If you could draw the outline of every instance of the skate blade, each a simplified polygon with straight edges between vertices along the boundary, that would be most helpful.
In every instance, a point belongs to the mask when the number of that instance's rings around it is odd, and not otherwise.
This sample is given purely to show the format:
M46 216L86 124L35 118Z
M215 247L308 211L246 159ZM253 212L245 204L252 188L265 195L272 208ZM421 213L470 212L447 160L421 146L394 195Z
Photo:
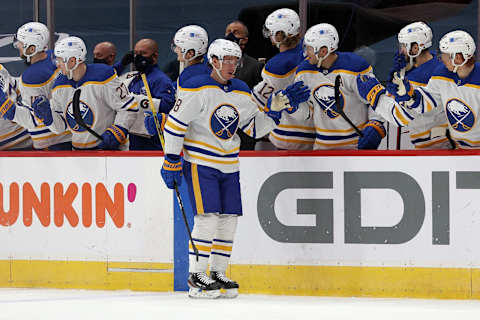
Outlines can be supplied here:
M197 288L190 288L189 291L188 296L193 299L215 299L220 298L221 294L220 290L203 290L203 291Z
M230 299L236 298L238 295L238 290L237 288L234 288L230 289L221 289L221 298Z

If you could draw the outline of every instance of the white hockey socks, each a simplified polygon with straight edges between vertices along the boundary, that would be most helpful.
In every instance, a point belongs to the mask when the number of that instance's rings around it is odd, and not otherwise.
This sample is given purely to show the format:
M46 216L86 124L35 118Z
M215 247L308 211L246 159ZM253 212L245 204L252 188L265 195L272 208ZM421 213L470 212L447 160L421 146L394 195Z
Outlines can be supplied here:
M219 217L218 214L212 213L205 213L207 214L196 215L194 218L194 226L192 232L192 237L199 254L198 261L190 242L189 245L189 273L206 272L207 270L208 264L212 247L212 240L215 234Z
M221 214L219 216L215 235L213 239L211 250L210 263L210 271L216 271L220 272L225 273L229 262L232 250L233 243L234 237L236 231L238 216L233 214Z

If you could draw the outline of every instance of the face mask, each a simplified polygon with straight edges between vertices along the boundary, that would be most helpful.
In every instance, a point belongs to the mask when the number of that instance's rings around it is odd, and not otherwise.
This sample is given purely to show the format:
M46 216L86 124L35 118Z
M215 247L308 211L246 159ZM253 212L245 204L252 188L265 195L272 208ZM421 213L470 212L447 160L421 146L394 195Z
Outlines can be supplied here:
M240 39L236 37L233 33L230 33L224 37L224 39L234 42L238 44L239 44L240 40Z
M103 59L94 58L93 61L95 63L107 64L108 66L108 63L106 59L105 58Z
M141 55L135 55L134 60L134 65L136 70L140 72L144 72L149 66L153 65L153 59L150 57L145 57Z

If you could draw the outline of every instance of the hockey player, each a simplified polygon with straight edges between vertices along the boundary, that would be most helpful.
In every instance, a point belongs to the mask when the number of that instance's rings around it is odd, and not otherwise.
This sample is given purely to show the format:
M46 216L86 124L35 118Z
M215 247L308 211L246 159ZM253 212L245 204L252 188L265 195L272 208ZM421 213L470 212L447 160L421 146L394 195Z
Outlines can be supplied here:
M13 121L28 129L33 141L34 148L38 150L71 150L71 132L65 131L55 133L50 130L34 116L31 107L34 100L40 96L51 97L51 91L55 80L59 74L59 70L55 64L55 58L51 50L47 50L47 46L49 41L49 31L44 24L37 22L30 22L21 26L17 31L14 43L20 54L28 66L26 70L22 73L19 85L21 99L21 103L13 110L14 116Z
M283 108L290 107L296 109L299 103L307 99L309 92L301 83L290 86L281 93L276 94L268 100L266 112L261 111L251 97L250 90L244 82L234 78L234 72L241 56L241 49L236 43L223 39L217 39L210 46L207 54L209 62L213 68L211 74L200 75L192 78L179 87L177 101L169 116L165 126L165 158L161 173L167 187L171 188L182 183L182 170L187 184L192 205L195 214L192 235L195 244L199 251L198 262L190 247L189 284L189 296L193 298L215 298L220 296L220 288L226 289L226 297L235 297L238 293L238 284L225 276L232 249L238 216L242 215L239 175L239 164L238 157L240 140L236 132L238 127L253 137L262 136L272 130L283 114ZM205 272L210 261L210 278ZM183 165L180 155L182 148L184 153Z
M11 108L16 100L16 82L10 75L6 68L0 64L0 101L2 101L2 105L0 107L0 150L32 150L32 141L26 129L8 119L13 119L15 109Z
M295 76L295 71L298 64L304 60L300 30L300 20L298 14L291 9L283 8L273 12L266 18L263 31L264 36L270 40L272 44L278 48L280 52L270 59L266 64L262 71L262 81L255 86L253 90L253 96L260 107L263 108L271 94L288 86L293 83ZM313 125L313 119L298 119L297 114L287 114L282 115L282 119L278 127L271 132L269 136L270 141L279 149L311 149L315 138L315 129Z
M123 147L128 138L128 132L136 117L138 110L137 103L126 87L118 78L116 73L112 67L102 64L85 64L86 48L83 40L77 37L68 37L57 42L55 46L56 61L62 73L57 79L52 90L52 98L50 102L43 96L36 99L32 105L35 115L42 120L45 125L54 132L63 132L69 129L72 133L72 143L74 148L82 150L89 149L102 149L115 150ZM73 109L73 101L74 91L81 89L79 107L83 124L77 123ZM101 135L102 141L89 132L87 128Z
M395 73L397 77L407 76L412 88L425 87L433 72L442 63L429 49L432 45L432 32L429 26L422 22L414 22L402 28L398 35L398 39L400 46L400 50L395 54L394 65L391 73L392 79ZM410 133L411 143L418 149L445 149L451 147L446 135L447 124L445 114L442 108L435 108L432 112L421 114L417 114L413 120L406 118L408 124L405 126L405 122L395 117L388 111L384 118L393 122L394 125L407 127ZM372 86L377 82L360 81L358 85L361 94L365 99ZM391 105L392 101L387 98L383 102ZM392 91L397 89L391 86L387 86ZM379 107L379 113L384 107ZM397 114L403 114L397 111Z
M149 102L145 85L141 77L142 72L146 75L147 83L151 93L156 111L162 113L168 114L172 107L175 101L175 90L170 79L160 70L157 64L158 58L158 45L153 39L141 39L135 45L133 62L137 71L126 73L124 82L137 101L140 111L130 131L130 150L156 150L161 149L161 145L158 136L151 136L148 132L144 123L145 115L150 109Z
M210 74L211 70L203 61L208 47L208 35L204 28L197 25L189 25L179 29L173 38L172 49L177 55L177 59L184 69L180 74L176 82L176 91L180 87L189 79L197 75L206 74ZM149 112L145 118L145 126L149 134L154 135L158 135L152 114ZM159 123L164 123L166 114L162 113L157 113L157 118L159 119Z
M296 114L297 119L308 119L313 107L313 120L316 133L314 149L373 149L377 148L385 133L381 117L375 117L373 111L366 105L367 101L361 98L357 89L356 80L356 75L372 75L372 67L361 57L353 53L336 51L338 47L338 33L333 25L323 23L311 27L306 33L304 39L305 52L308 58L297 67L295 81L302 81L312 89L311 96L308 103L303 104ZM356 131L337 111L341 106L347 116L357 128L363 129L363 135L360 139ZM339 89L339 101L336 101L335 92L335 81L337 76L341 77ZM343 104L337 107L337 103Z
M480 132L475 115L480 112L480 100L477 92L480 81L480 64L474 60L476 47L474 40L466 31L458 30L445 34L441 39L439 45L440 57L443 64L434 70L426 87L413 88L407 78L398 81L398 88L392 91L398 103L390 108L391 112L400 120L415 113L426 113L438 108L444 109L451 136L459 148L478 148L480 144ZM371 90L372 100L381 101L385 95L385 89L378 83ZM399 93L404 91L403 96Z

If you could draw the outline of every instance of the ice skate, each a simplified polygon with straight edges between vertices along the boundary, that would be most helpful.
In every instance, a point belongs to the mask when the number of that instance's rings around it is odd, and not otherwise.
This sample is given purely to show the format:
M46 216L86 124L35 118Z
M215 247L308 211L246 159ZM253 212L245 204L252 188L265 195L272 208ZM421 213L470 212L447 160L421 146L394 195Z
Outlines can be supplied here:
M190 288L188 294L190 298L210 299L214 299L219 298L221 294L220 292L221 284L218 282L208 277L205 272L200 272L196 273L190 273L188 280L188 284Z
M239 286L237 282L226 277L224 273L216 271L212 271L211 273L210 271L211 279L217 281L220 285L222 289L222 298L236 298L238 295L238 290Z

